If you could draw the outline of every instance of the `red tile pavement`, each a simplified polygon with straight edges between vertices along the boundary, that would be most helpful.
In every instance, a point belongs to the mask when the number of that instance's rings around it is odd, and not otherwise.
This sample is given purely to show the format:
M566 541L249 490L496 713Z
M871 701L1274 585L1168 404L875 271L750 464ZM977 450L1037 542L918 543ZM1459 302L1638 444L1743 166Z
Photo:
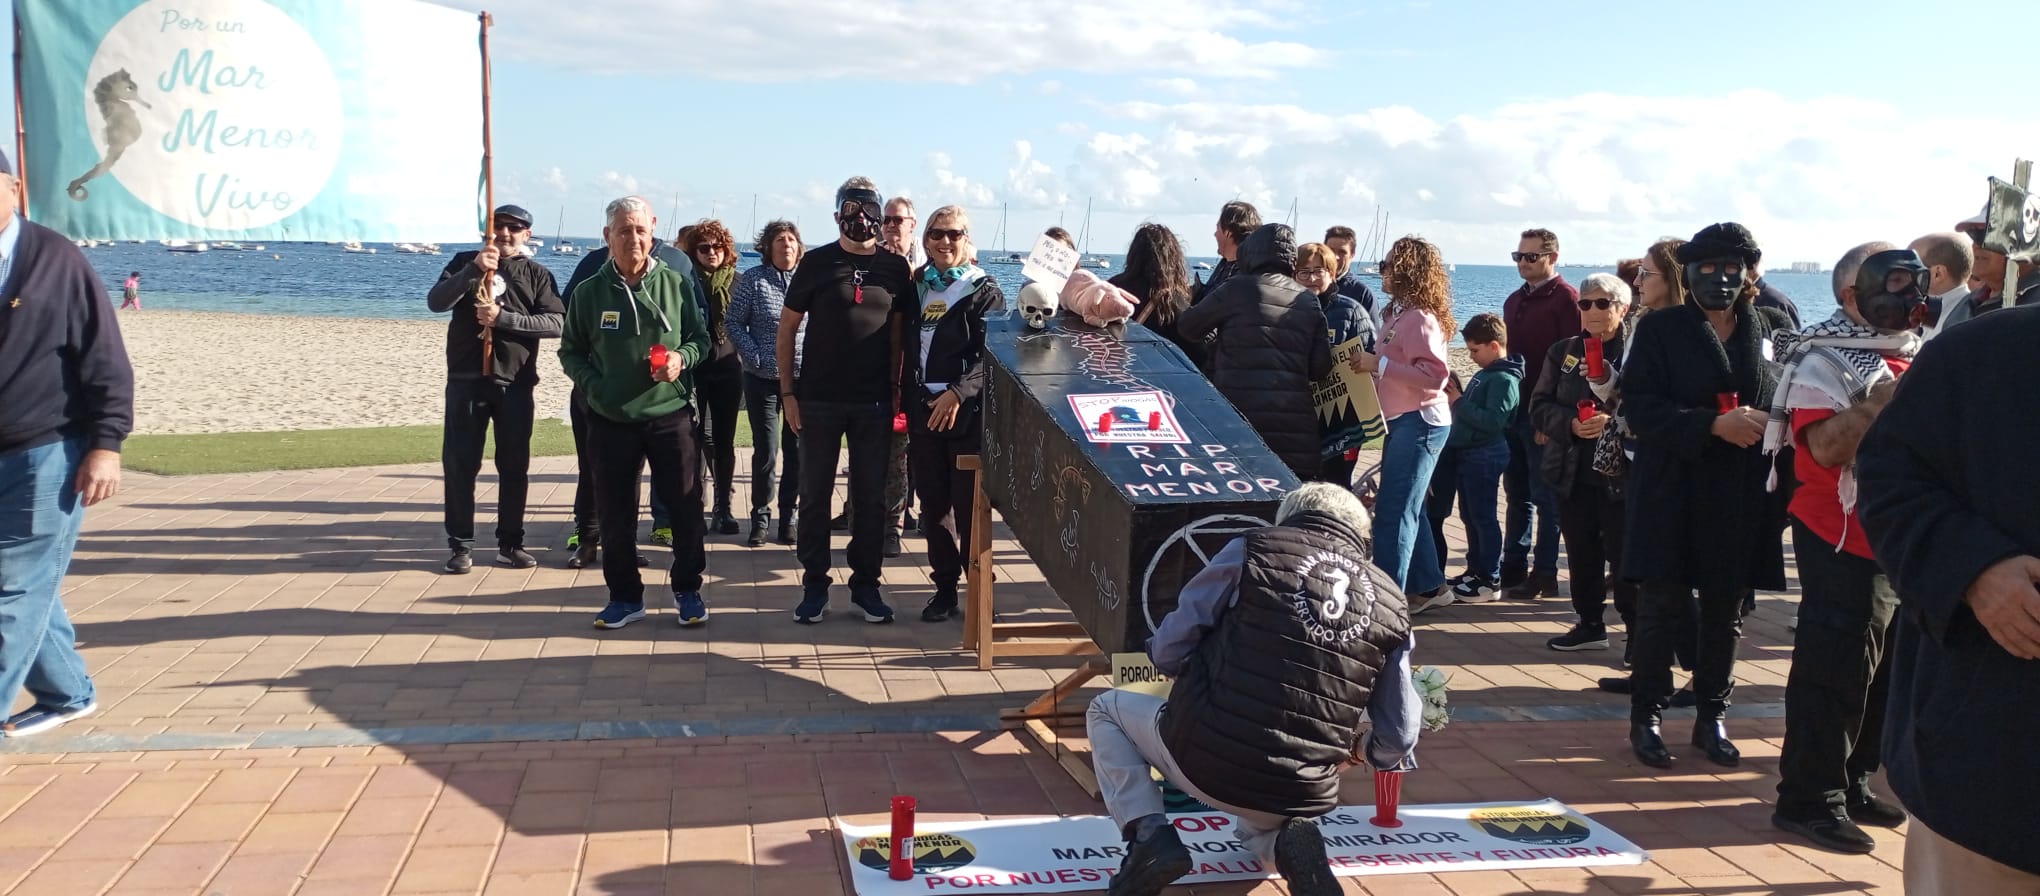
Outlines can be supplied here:
M536 464L530 532L544 567L522 571L482 565L469 577L442 576L436 466L174 478L131 475L119 503L91 512L66 594L103 698L97 717L0 749L0 893L840 893L845 885L831 817L878 820L891 793L913 792L932 819L1102 811L1042 752L1006 731L905 732L933 720L983 719L1038 692L1075 663L1069 659L1019 660L983 674L958 650L956 625L865 625L840 615L812 628L790 623L799 580L790 548L711 538L710 626L681 631L666 612L620 633L587 626L601 599L600 572L558 570L572 478L563 458ZM1730 774L1692 760L1663 776L1633 763L1615 721L1462 721L1426 740L1404 798L1410 803L1559 797L1654 851L1653 863L1632 868L1378 877L1348 881L1349 893L1898 893L1899 836L1882 830L1874 857L1820 854L1769 829L1779 721L1737 719L1746 765ZM1592 678L1614 672L1615 652L1560 656L1541 645L1571 622L1562 600L1452 608L1422 617L1419 661L1452 671L1454 703L1466 717L1606 718L1623 700L1593 691ZM1789 658L1790 596L1765 596L1748 630L1737 703L1774 716ZM1068 619L1015 543L999 542L1002 617ZM908 539L909 556L886 565L891 600L910 612L930 590L918 540ZM786 719L880 733L721 735L713 726ZM708 736L630 739L634 722L702 724ZM532 741L501 725L584 725ZM1196 887L1197 893L1284 893L1279 884ZM1348 801L1368 802L1370 782L1350 779ZM485 477L483 529L494 489Z

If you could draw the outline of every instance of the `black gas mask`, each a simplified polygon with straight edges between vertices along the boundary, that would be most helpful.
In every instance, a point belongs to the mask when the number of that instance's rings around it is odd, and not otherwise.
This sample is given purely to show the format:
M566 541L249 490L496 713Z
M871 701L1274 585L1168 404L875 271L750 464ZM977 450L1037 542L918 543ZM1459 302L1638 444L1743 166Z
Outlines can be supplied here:
M1719 258L1688 263L1683 267L1687 291L1701 308L1710 311L1722 311L1731 307L1745 287L1746 266L1740 258Z
M1889 333L1912 330L1927 322L1931 313L1926 293L1931 279L1930 271L1913 251L1900 249L1875 253L1863 262L1854 282L1857 312L1870 327Z
M840 232L846 237L858 243L879 239L883 199L875 190L852 188L839 191L837 195L838 209L836 217Z

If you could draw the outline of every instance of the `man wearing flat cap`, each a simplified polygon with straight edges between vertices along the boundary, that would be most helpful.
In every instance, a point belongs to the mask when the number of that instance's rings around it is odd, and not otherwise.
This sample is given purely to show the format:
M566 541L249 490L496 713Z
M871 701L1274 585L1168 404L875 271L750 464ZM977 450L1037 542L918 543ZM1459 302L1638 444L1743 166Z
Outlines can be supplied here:
M565 310L552 272L530 257L526 245L533 220L528 210L506 204L493 211L490 241L480 250L457 253L428 294L428 305L434 313L452 312L448 330L447 411L443 437L444 523L451 555L444 568L450 575L470 572L475 531L475 488L489 426L494 424L498 481L497 564L519 569L535 566L537 561L524 550L524 522L537 373L535 360L539 339L560 337ZM486 298L477 298L486 283Z
M1756 306L1755 269L1762 256L1748 230L1728 222L1705 228L1676 252L1691 301L1646 315L1637 327L1622 381L1625 416L1639 443L1628 476L1628 544L1623 577L1640 582L1633 659L1631 747L1642 763L1667 768L1675 761L1660 735L1660 717L1672 692L1671 666L1681 629L1681 610L1697 591L1700 614L1694 687L1698 713L1691 743L1716 764L1735 767L1740 759L1723 723L1730 696L1745 594L1752 589L1783 590L1784 495L1766 490L1769 465L1761 446L1776 381L1767 346L1774 332L1791 327L1782 311Z

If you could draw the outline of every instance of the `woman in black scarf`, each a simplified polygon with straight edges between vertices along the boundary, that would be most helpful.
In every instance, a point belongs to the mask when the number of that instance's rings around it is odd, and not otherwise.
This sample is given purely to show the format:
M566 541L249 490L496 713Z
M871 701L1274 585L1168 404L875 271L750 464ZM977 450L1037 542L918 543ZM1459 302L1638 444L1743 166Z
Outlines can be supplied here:
M713 531L726 535L738 534L740 527L731 512L735 455L736 423L743 387L741 359L726 330L726 318L737 271L738 251L731 232L718 220L703 220L684 231L678 242L694 264L696 286L711 335L710 353L693 371L698 401L704 411L704 452L715 480Z
M1635 639L1630 744L1640 761L1666 768L1674 761L1661 736L1660 718L1672 691L1671 666L1679 637L1680 607L1697 592L1700 618L1694 689L1698 712L1692 740L1717 765L1736 766L1740 756L1724 728L1741 625L1741 605L1749 589L1783 589L1782 500L1765 488L1769 465L1761 444L1776 378L1766 347L1773 331L1791 326L1782 312L1755 306L1755 268L1762 255L1749 232L1739 224L1708 226L1677 251L1689 303L1658 310L1639 319L1622 380L1624 415L1638 442L1628 477L1625 578L1640 582Z

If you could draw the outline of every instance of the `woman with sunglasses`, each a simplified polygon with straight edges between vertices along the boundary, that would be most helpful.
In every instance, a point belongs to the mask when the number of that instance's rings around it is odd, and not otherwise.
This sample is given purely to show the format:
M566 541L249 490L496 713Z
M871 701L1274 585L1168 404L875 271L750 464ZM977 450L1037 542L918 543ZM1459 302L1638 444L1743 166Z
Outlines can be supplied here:
M964 553L970 543L976 472L957 469L957 458L980 451L981 427L979 411L988 376L984 355L987 314L1003 312L1006 300L998 283L975 264L976 249L970 238L969 217L961 207L951 205L932 212L922 239L928 261L913 275L920 309L916 340L910 344L900 403L909 418L909 451L926 524L929 563L935 591L920 616L927 623L950 619L958 608L958 585L965 568Z
M1554 344L1548 352L1528 406L1532 425L1548 439L1540 472L1559 500L1561 532L1568 560L1573 607L1579 618L1569 631L1546 642L1550 649L1568 652L1609 647L1604 615L1610 584L1609 568L1618 572L1612 583L1615 610L1627 630L1633 630L1636 586L1620 579L1625 516L1621 478L1606 475L1595 467L1597 447L1612 423L1612 404L1595 396L1594 384L1611 382L1629 343L1631 294L1628 286L1612 274L1596 273L1582 281L1578 303L1583 323L1583 333Z
M727 331L727 316L736 275L738 254L732 234L721 221L703 220L688 228L677 240L693 263L697 294L709 327L711 342L709 355L693 370L699 403L705 412L702 431L706 467L712 471L715 487L712 528L717 534L736 535L741 529L731 512L735 458L736 420L743 393L741 358Z
M1450 404L1445 388L1451 373L1447 358L1446 334L1457 329L1451 308L1450 281L1439 248L1416 236L1395 241L1380 269L1385 292L1389 295L1377 341L1378 354L1359 351L1348 362L1354 371L1375 376L1381 409L1388 427L1373 527L1376 562L1407 595L1412 616L1434 602L1447 605L1452 599L1424 514L1426 493L1452 424Z

